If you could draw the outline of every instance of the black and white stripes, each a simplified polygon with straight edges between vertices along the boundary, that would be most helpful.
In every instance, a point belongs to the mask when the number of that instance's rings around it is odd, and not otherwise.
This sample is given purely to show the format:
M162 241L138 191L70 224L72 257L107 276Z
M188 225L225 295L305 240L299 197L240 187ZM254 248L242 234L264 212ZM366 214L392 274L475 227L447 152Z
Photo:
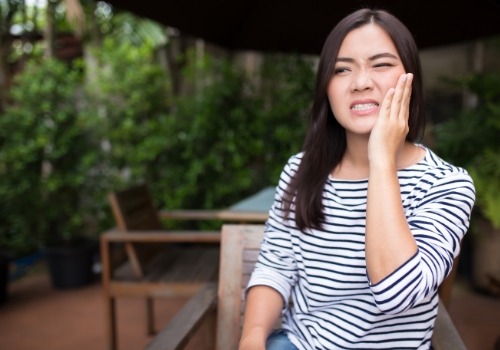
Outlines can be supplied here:
M285 300L291 299L293 307L283 310L283 327L289 331L292 342L300 349L429 349L437 307L437 287L450 271L454 257L458 255L461 241L467 229L475 195L472 180L466 172L445 162L428 149L426 156L421 162L398 172L402 201L408 222L419 248L417 254L389 276L375 285L370 285L366 272L365 249L366 199L368 180L342 181L329 177L325 184L323 195L325 219L322 230L297 231L291 212L290 220L284 220L282 197L288 183L300 164L302 154L292 156L281 174L274 204L270 211L259 259L248 286L267 285L277 290Z

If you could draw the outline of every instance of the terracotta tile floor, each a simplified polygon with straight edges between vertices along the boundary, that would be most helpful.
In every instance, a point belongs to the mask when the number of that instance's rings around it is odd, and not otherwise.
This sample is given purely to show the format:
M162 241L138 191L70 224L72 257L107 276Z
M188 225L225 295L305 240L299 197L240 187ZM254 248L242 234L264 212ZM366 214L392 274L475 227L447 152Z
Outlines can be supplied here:
M0 350L31 350L35 349L48 350L105 350L101 286L99 280L85 287L69 290L56 290L51 287L48 277L43 270L35 273L31 273L12 283L9 288L9 300L0 309ZM496 350L494 343L500 336L500 299L475 293L469 288L466 282L458 280L454 289L450 309L450 313L469 350ZM117 306L118 314L118 338L119 350L134 350L143 349L150 339L145 334L145 312L142 300L136 299L120 299ZM186 300L181 298L173 300L159 300L156 304L157 326L164 325ZM204 347L195 342L188 348L200 350Z

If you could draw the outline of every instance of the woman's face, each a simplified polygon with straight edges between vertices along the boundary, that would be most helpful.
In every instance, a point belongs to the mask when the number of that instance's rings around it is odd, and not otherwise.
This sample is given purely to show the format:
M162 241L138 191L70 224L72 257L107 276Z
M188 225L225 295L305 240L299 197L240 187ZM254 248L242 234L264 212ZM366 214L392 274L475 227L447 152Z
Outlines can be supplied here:
M344 39L334 66L333 74L327 89L327 93L331 109L336 119L346 130L347 135L352 134L369 134L378 116L381 104L388 89L396 86L397 81L401 74L406 72L393 42L387 33L380 27L374 24L368 24L350 32Z

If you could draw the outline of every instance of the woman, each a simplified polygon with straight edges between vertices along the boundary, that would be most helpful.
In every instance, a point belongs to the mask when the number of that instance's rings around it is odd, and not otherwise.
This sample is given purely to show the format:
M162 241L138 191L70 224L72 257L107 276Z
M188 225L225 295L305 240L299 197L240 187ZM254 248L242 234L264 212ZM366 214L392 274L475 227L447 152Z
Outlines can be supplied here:
M291 157L282 172L261 247L259 259L248 285L247 301L240 349L429 349L438 305L437 288L451 270L454 257L459 254L460 243L467 230L475 196L473 183L466 171L445 162L430 150L416 141L423 131L424 111L421 74L418 50L410 32L397 18L385 11L361 9L341 20L328 36L321 54L310 124L302 152ZM281 330L271 331L282 316Z

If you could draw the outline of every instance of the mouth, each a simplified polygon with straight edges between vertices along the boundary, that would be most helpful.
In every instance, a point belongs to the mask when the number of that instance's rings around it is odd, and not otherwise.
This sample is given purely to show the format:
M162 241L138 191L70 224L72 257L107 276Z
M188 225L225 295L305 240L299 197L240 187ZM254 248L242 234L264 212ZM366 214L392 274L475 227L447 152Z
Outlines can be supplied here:
M353 104L355 105L351 106L351 110L356 111L364 111L372 109L379 106L377 103L366 103L362 104Z

